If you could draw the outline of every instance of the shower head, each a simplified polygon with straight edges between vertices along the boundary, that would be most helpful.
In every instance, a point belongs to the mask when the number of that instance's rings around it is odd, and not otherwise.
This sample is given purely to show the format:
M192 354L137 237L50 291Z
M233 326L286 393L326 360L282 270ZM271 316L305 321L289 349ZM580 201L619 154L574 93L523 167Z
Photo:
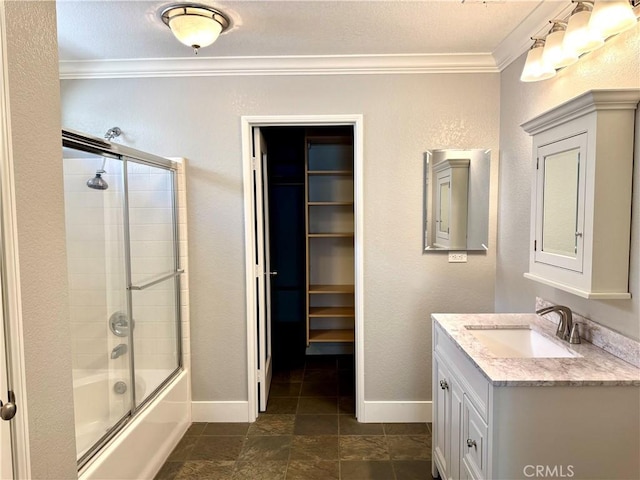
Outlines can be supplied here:
M87 181L86 184L89 188L99 190L104 190L108 189L108 183L101 177L102 173L107 173L103 170L98 170L95 177Z

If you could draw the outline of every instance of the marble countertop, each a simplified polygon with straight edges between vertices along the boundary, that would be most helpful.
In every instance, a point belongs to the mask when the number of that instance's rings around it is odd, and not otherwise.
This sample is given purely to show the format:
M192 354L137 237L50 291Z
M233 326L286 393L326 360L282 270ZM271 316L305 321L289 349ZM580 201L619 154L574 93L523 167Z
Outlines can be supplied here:
M459 348L494 386L640 386L640 368L624 361L596 346L583 340L581 344L570 345L555 337L556 324L535 314L433 314L432 319L438 323ZM573 358L497 358L465 327L466 325L481 326L506 326L527 325L580 355Z

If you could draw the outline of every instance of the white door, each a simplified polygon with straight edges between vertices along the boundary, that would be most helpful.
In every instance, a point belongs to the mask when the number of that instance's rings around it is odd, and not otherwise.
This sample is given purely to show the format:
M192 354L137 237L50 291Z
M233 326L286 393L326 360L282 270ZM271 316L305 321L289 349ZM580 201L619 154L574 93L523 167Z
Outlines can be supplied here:
M5 341L5 330L2 303L2 297L0 294L0 397L2 417L8 417L10 406L6 404L9 402L7 368L7 361ZM4 480L13 479L12 452L10 425L10 421L0 418L0 479ZM0 291L2 291L1 278L0 280Z
M258 385L259 411L266 410L272 375L271 328L271 278L274 273L270 271L269 248L268 182L267 175L267 159L266 144L259 128L254 128L254 136L253 140L254 152L253 158L254 203L256 224L255 228L257 297L256 302L258 341Z

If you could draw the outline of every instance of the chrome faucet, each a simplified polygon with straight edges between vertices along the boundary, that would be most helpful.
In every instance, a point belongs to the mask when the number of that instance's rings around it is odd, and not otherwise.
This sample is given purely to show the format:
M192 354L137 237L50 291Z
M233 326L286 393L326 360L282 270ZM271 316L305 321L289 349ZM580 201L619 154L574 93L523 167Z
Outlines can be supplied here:
M547 307L537 310L535 314L542 315L553 312L557 312L560 316L560 320L556 332L556 336L572 344L577 344L581 343L578 327L578 323L573 323L572 311L569 307L558 305Z
M111 353L110 357L111 359L115 359L125 354L128 350L128 346L125 344L119 344L115 347L114 347Z

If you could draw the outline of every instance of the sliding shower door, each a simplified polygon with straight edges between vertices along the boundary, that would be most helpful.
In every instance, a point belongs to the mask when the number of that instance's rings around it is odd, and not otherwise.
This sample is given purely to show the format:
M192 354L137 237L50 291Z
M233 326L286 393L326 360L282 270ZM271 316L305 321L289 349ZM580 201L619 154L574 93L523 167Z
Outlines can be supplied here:
M63 159L68 270L73 367L76 440L78 464L81 468L118 432L127 425L145 403L151 400L181 368L179 255L178 251L175 173L175 164L168 160L71 131L63 131Z
M127 287L124 237L125 229L123 210L123 162L118 159L63 148L63 161L66 233L72 353L77 458L82 458L104 435L129 415L133 405L131 396L127 393L130 377Z
M140 406L180 365L178 318L179 295L177 245L174 201L174 171L165 168L139 163L132 159L126 158L126 168L131 277L131 311L135 324L133 343L135 371L135 403Z

